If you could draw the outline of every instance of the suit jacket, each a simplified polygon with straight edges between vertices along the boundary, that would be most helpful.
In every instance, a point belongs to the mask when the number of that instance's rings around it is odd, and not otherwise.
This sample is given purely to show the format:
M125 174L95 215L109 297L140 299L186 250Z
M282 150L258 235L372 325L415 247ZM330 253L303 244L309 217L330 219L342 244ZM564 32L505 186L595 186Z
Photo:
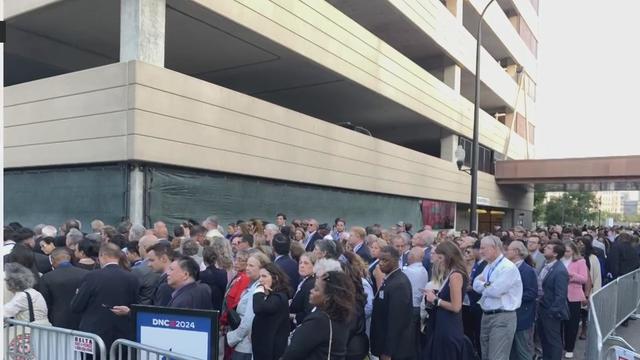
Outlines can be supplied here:
M154 293L152 304L156 306L167 306L167 305L171 299L172 294L174 290L168 285L167 280L167 274L161 274L160 278Z
M635 250L630 243L618 240L614 242L609 251L606 263L608 272L611 273L613 279L626 274L636 269L640 266L640 258Z
M298 263L287 255L281 256L275 260L275 264L288 276L290 290L296 289L300 280L300 276L298 272Z
M521 305L516 311L517 315L517 326L516 331L526 330L533 326L535 319L535 312L538 289L537 275L535 269L523 261L518 268L522 280L523 290Z
M290 305L290 313L295 314L296 324L299 326L310 313L314 306L309 303L310 290L315 286L315 276L311 275L310 277L303 279L299 285L297 290L294 295L292 301Z
M543 295L539 302L540 308L540 316L544 316L548 315L557 320L565 320L569 319L569 313L567 299L567 294L569 282L568 273L562 262L558 260L551 268L542 282Z
M42 254L43 253L34 252L35 258L35 264L37 269L41 274L45 274L51 271L52 271L52 267L51 262L49 256Z
M211 293L211 298L213 309L221 312L223 300L227 285L227 272L224 270L216 268L214 265L208 267L203 271L200 272L199 280L203 283L209 286Z
M322 236L316 231L311 237L310 241L307 244L305 248L306 253L307 252L311 252L314 250L315 246L315 241L322 239Z
M101 269L91 271L86 275L71 302L71 311L81 315L79 330L97 334L103 339L108 349L117 338L133 339L131 318L126 316L117 316L108 308L119 305L129 306L138 302L139 284L136 276L117 265L111 264Z
M168 307L207 310L212 310L213 306L211 296L211 291L209 286L197 282L193 282L184 286L176 291L167 305Z
M252 300L253 304L254 317L252 324L251 339L253 355L253 359L258 360L265 360L280 359L284 352L286 347L290 330L288 295L283 292L276 292L272 293L267 296L263 293L254 293Z
M362 244L356 252L356 254L360 256L367 264L371 264L374 260L368 248L365 243L362 243Z
M377 292L377 286L374 275L374 271L377 266L379 261L378 259L374 259L374 260L369 266L368 271L370 276L369 277L371 286L374 293Z
M153 301L154 294L160 280L160 274L153 271L146 260L145 260L133 268L131 272L137 277L140 285L139 294L139 304L150 305L154 302Z
M374 297L372 319L370 328L371 348L372 353L378 357L383 354L388 355L393 359L413 359L416 353L415 342L416 329L413 325L413 312L412 289L409 280L401 270L397 269L387 277Z
M70 263L66 263L54 270L43 275L40 284L40 290L47 304L49 320L53 326L65 328L74 330L78 330L80 321L80 315L71 312L71 302L82 281L89 271L72 266Z

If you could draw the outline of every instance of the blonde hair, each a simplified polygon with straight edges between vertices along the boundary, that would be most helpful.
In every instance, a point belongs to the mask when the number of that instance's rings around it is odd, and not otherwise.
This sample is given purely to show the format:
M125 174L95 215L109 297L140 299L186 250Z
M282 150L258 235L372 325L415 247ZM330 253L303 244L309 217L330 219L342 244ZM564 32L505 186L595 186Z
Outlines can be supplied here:
M263 268L266 264L271 263L271 261L268 256L261 252L256 251L249 256L249 259L253 258L257 260L259 263L261 268Z

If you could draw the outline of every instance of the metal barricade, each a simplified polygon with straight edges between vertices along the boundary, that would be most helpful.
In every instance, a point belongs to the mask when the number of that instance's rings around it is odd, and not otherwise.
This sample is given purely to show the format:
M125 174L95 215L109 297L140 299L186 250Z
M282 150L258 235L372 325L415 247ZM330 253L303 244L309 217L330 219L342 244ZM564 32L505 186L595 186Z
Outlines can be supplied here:
M185 355L170 351L142 344L124 339L117 339L112 345L110 351L110 360L142 359L149 360L203 360L187 355Z
M612 281L590 296L589 302L588 339L586 351L586 356L587 360L602 360L607 358L610 351L605 346L605 344L617 343L622 344L627 348L635 351L623 337L616 336L615 331L617 327L629 317L635 315L640 307L640 268Z
M98 335L79 331L10 319L6 319L4 323L5 341L5 359L22 360L39 359L37 360L60 359L78 360L87 359L106 359L106 348L104 342Z
M631 315L635 313L639 303L638 290L640 278L640 274L638 271L634 271L617 279L618 285L617 318L617 325L619 325L627 319Z

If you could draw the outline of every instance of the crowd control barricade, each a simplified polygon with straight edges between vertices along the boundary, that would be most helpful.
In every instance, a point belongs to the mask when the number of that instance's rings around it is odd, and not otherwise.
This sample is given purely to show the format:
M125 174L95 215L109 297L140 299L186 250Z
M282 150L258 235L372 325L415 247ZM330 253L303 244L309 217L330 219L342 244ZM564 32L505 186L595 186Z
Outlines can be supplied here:
M124 339L117 339L112 345L110 351L110 360L130 360L134 359L141 360L203 360L187 355L181 354L171 351L166 350Z
M623 338L616 335L615 331L626 319L636 314L640 305L640 268L612 281L591 295L589 301L589 315L586 354L586 360L603 360L608 358L610 352L604 344L617 343L632 351L636 350Z
M73 360L94 359L106 359L106 348L104 342L98 335L79 331L10 319L5 319L4 323L5 349L4 359L17 360L46 360L50 359L54 360L61 359Z

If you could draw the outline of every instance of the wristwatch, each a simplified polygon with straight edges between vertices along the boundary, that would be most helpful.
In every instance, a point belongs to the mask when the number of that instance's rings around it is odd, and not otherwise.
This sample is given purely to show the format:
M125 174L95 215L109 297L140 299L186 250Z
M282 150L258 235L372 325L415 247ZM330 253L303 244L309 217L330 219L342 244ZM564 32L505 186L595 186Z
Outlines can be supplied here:
M483 286L486 288L490 286L491 284L491 282L485 282Z

